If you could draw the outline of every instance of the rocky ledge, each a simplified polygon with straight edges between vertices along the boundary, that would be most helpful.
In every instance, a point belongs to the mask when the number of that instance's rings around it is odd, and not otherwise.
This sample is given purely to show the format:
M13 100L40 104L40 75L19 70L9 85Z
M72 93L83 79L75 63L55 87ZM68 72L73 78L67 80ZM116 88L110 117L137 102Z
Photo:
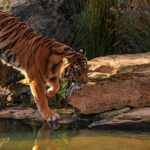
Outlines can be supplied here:
M146 108L142 108L134 109L128 112L119 114L119 115L114 116L111 118L107 118L106 116L105 120L104 118L99 119L99 121L96 121L89 125L90 128L101 128L106 129L110 128L117 129L139 130L145 130L150 129L150 107L144 107ZM109 113L112 114L112 113L113 112ZM104 115L108 116L106 114ZM107 114L109 114L108 112Z
M70 99L69 104L76 108L82 114L93 114L100 113L108 111L115 109L121 109L125 107L139 108L140 107L150 106L150 69L150 53L144 53L146 54L123 55L116 55L96 58L88 62L90 66L89 73L89 82L84 88L79 91L74 93Z
M67 124L82 123L87 126L91 128L117 128L136 129L141 130L150 129L150 92L150 53L146 53L144 54L124 55L122 56L118 55L96 58L88 62L90 66L89 73L89 83L80 90L74 93L73 93L72 97L68 100L68 104L72 106L71 108L55 109L54 111L60 114L63 118L57 123L62 124ZM14 108L9 108L0 111L0 118L26 119L34 121L43 122L43 120L40 114L36 108L28 107L16 107Z
M24 120L28 120L29 122L32 121L39 123L45 122L44 121L42 117L37 108L31 107L25 107L17 106L19 107L15 107L7 108L5 109L0 111L0 119L15 119ZM76 117L74 115L74 109L72 108L63 108L59 109L54 109L54 112L58 113L59 114L60 114L61 118L57 123L65 125L63 124L71 124L75 122L76 121Z
M91 114L101 114L94 120L98 120L95 122L88 126L94 129L94 127L99 128L116 128L139 129L149 129L150 117L150 101L150 92L149 94L150 86L150 53L144 53L146 54L123 55L116 55L96 58L88 62L90 66L89 73L89 82L84 88L77 92L73 94L69 102L69 104L78 110L80 114L88 115Z
M118 129L137 130L149 130L150 128L150 107L146 107L134 109L127 107L122 109L109 111L91 116L87 116L75 115L75 110L72 108L55 109L54 111L60 114L62 119L58 121L57 124L62 125L75 125L82 126L90 128L107 129ZM32 107L14 107L12 108L8 108L4 110L0 111L0 119L15 119L26 120L27 124L31 122L38 123L36 124L43 123L44 121L41 116L37 109Z

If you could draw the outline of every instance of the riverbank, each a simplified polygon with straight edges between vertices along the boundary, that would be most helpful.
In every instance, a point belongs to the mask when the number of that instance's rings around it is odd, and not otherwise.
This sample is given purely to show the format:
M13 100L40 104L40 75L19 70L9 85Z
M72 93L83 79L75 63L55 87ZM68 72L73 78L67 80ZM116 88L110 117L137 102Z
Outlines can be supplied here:
M134 109L127 107L122 109L110 111L98 114L92 115L81 115L77 113L76 113L74 108L67 108L55 109L53 110L61 115L61 119L56 123L60 125L68 125L79 124L82 126L90 128L109 129L118 129L137 130L149 130L150 128L149 123L150 125L150 107L146 107ZM0 119L11 119L24 120L28 120L25 122L28 122L43 123L44 121L41 116L37 109L33 107L21 107L17 107L6 108L6 109L0 111Z

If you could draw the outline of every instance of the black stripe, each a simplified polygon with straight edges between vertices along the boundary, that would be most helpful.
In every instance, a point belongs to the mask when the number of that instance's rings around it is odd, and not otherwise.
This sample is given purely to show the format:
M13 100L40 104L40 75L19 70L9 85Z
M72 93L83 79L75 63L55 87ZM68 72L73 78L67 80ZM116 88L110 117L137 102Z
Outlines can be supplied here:
M19 64L17 65L15 66L19 68L21 67L21 64Z
M28 29L23 35L23 37L28 37L28 33L29 35L31 33L31 29Z
M63 52L59 53L56 51L52 51L52 54L59 55L63 55L65 53Z
M19 39L16 40L12 43L9 44L4 47L0 48L0 54L4 53L5 51L12 48L13 46L14 48L14 46L17 42Z
M55 42L55 41L48 39L47 39L44 44L44 46L49 48L50 50L51 48L52 47L48 47L51 46L51 44Z
M8 63L12 61L10 60L14 57L13 56L11 53L8 57L7 55L6 58L8 60L6 60Z
M47 59L46 63L47 61L46 66L46 71L45 76L46 74L47 80L49 78L47 74L48 70L47 70L49 62L49 60L48 60L50 56L52 53L51 52L53 51L50 51L48 55Z
M28 42L29 41L33 38L35 37L35 33L34 32L30 32L30 33L27 38Z
M0 54L1 54L7 50L11 48L12 48L12 44L10 44L2 48L0 48Z
M4 12L0 12L0 17L3 17L1 18L5 17L9 17L18 18L13 15L9 14L8 14Z
M7 16L2 15L4 16L0 16L0 20L4 19L5 18L10 16L5 15Z
M37 42L38 45L38 41L44 37L37 36L39 37L33 41L32 45L33 45ZM40 46L36 47L39 48L39 47ZM43 43L42 42L42 44L43 44ZM41 47L41 44L40 45Z
M24 26L26 31L25 32L23 35L23 37L25 37L28 41L36 35L32 34L34 33L33 30L34 29L31 29L26 25ZM34 35L34 36L33 37L33 35Z
M7 58L10 52L10 50L6 52L5 55Z
M2 16L1 21L2 23L7 22L13 20L19 20L15 17L7 16L3 17Z
M62 62L61 60L59 63L55 64L53 64L52 69L52 73L55 74L59 66Z
M49 48L51 49L52 48L55 46L57 46L59 43L57 41L55 42L52 44L51 44Z
M57 70L58 65L56 64L55 63L52 67L52 73L55 74Z
M7 30L11 30L12 27L19 24L17 23L19 22L15 21L10 24L5 28L4 27L4 32L7 32Z
M13 55L13 61L12 59L13 63L16 62L16 54Z
M16 30L15 34L13 35L13 37L11 37L12 40L14 40L15 37L16 40L15 41L17 40L18 41L19 40L19 37L17 36L22 29L21 27L20 29ZM16 37L18 38L16 39ZM8 37L8 38L10 38ZM6 39L6 40L8 40ZM10 35L11 36L11 35Z
M6 24L11 23L12 23L12 20L16 20L16 18L10 18L7 20L1 20L2 23L1 24L3 28Z
M33 49L32 47L36 45L32 44L32 46L31 44L30 51L32 50L31 54L30 54L29 58L33 58L31 57L36 55L35 54L41 45L43 45L43 43L41 42L37 42L41 44L37 44L35 48ZM33 62L29 61L28 60L27 71L30 66L30 64L31 66Z
M2 42L7 39L10 35L11 34L15 31L13 30L11 31L10 32L5 34L1 36L0 37L0 41Z
M50 80L50 82L52 82L56 81L57 77L52 77L48 80Z
M2 14L1 16L0 14L0 19L2 19L8 17L10 17L6 14Z
M11 36L11 34L14 32L14 30L11 31L10 32L4 35L4 38L3 37L0 37L0 38L3 38L1 41L1 42L8 39L7 38L9 38L8 36L10 35ZM18 33L22 30L22 28L20 28L22 26L22 24L19 25L19 27L16 27L16 30L15 31L16 33L13 36L12 38L16 37ZM19 38L19 37L18 37ZM13 40L13 39L12 40Z
M23 29L19 27L22 27L23 24L18 25L20 26L16 26L16 29L11 31L4 35L2 36L10 36L8 35L12 36L9 34L13 34L11 33L15 32L15 36L14 34L15 37L17 33L18 34L20 31L21 30Z
M65 46L64 51L68 51L72 49L70 47L66 47Z
M43 79L40 71L38 70L40 76L42 81L44 82L42 83L45 83L44 79Z
M31 39L31 35L33 35L32 31L28 31L28 29L23 36L25 38L29 41ZM30 39L29 40L29 38L30 38Z

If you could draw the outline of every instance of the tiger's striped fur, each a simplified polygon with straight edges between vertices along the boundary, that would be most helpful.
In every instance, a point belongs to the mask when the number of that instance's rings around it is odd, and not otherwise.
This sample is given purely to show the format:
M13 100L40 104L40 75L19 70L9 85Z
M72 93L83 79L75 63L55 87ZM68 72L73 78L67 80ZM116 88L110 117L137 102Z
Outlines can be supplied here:
M28 27L26 23L22 22L16 17L0 11L0 59L5 63L12 66L22 72L26 78L29 84L36 103L44 119L48 121L54 121L59 118L59 115L54 113L48 106L48 99L55 95L58 91L60 86L59 81L66 78L72 81L83 83L87 83L87 60L85 56L82 52L77 52L73 49L67 45L63 44L59 42L54 39L50 39L37 33L33 32L33 30ZM51 92L46 92L46 86L47 82L51 88Z

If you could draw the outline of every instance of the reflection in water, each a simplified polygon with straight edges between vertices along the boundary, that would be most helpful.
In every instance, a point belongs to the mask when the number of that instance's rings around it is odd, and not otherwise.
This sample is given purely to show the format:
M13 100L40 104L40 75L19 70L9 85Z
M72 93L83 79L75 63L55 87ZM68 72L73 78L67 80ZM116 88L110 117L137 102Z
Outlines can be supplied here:
M22 124L21 121L17 122L10 122L0 121L0 150L85 150L83 149L90 150L144 150L150 150L150 133L148 132L133 132L135 133L128 132L114 131L116 130L111 131L101 130L93 130L83 129L77 130L79 129L73 129L69 130L64 127L62 127L59 129L55 130L51 128L45 123L40 127L34 126L33 124L29 125ZM8 137L10 138L5 138Z
M59 149L56 144L56 143L49 139L49 136L53 130L51 129L50 128L48 124L46 123L44 123L42 127L40 128L42 129L39 129L37 138L36 139L34 143L34 145L32 149L33 150L59 150Z
M2 146L2 145L8 142L9 140L9 138L1 138L0 141L0 150Z

